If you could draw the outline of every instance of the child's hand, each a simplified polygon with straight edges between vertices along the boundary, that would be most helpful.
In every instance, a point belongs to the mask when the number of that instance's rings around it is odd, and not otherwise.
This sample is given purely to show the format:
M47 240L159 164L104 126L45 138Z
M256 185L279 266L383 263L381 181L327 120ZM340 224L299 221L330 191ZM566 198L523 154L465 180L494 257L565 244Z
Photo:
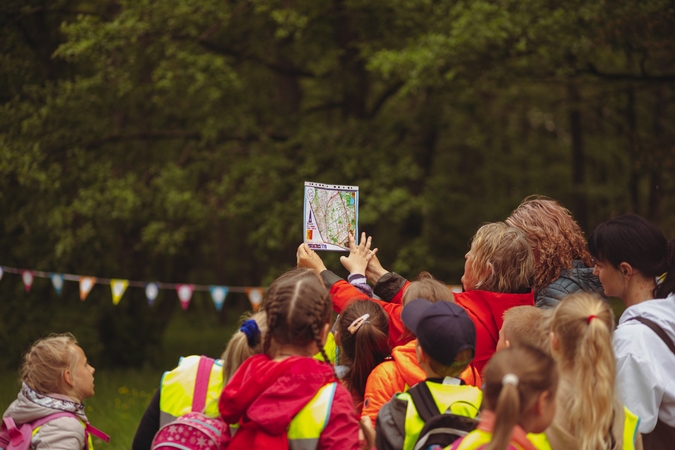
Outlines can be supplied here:
M375 254L373 254L370 259L367 266L365 274L368 281L374 286L379 280L383 276L389 272L385 269L384 269L379 260Z
M360 450L369 450L374 448L376 437L376 431L373 427L372 422L369 416L365 415L361 417L359 425L360 425L359 436L359 446Z
M314 270L319 274L327 269L319 255L313 250L305 243L304 243L299 246L296 254L297 262L297 267L303 267L308 268Z
M352 274L360 274L365 275L369 260L373 257L378 249L370 250L372 239L372 237L366 238L366 233L362 233L361 240L357 247L353 234L350 231L348 238L349 239L350 253L349 257L342 256L340 260L344 267Z

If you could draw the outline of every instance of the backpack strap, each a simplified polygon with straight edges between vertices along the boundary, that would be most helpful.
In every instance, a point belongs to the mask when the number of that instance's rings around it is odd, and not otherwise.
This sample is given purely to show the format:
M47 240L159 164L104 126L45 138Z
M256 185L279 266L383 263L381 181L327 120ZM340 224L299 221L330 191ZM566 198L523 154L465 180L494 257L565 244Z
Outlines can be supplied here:
M204 408L205 408L211 371L215 361L211 358L205 356L201 356L197 372L194 390L193 392L192 411L195 412L203 412Z
M7 430L10 442L14 446L18 446L22 442L24 438L22 433L16 426L14 420L10 417L5 417L2 421L3 428Z
M432 395L426 382L422 381L411 388L408 391L417 410L420 417L425 423L434 417L441 414Z
M98 429L94 427L88 422L87 422L85 426L86 435L92 435L98 438L107 443L111 442L110 441L110 436ZM88 436L87 437L87 443L88 441Z
M638 321L642 323L654 331L668 347L671 351L671 352L675 354L675 345L673 342L661 327L654 322L648 319L641 317L635 317L629 320L634 320Z

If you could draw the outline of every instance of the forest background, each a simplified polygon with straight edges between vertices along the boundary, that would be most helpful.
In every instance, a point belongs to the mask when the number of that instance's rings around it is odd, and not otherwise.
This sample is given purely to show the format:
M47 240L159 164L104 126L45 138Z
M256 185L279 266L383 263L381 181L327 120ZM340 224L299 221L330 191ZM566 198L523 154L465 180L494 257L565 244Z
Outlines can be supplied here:
M295 263L295 250L302 238L302 197L304 180L360 186L360 229L373 235L383 266L411 278L424 269L447 283L459 283L470 238L482 222L502 220L531 193L551 196L569 208L587 233L600 222L622 212L638 212L656 223L670 239L675 237L675 6L666 0L561 1L539 0L4 0L0 12L0 265L123 279L237 286L265 285ZM151 308L141 289L129 289L119 305L113 307L108 286L99 286L81 303L76 283L68 283L59 297L47 280L38 279L28 295L18 276L5 274L0 284L0 368L16 371L22 351L35 339L50 332L75 332L93 363L100 368L165 368L181 352L218 354L248 302L244 294L230 294L219 314L206 293L196 293L187 312L181 312L175 292L163 291ZM335 254L324 254L329 266L343 275Z

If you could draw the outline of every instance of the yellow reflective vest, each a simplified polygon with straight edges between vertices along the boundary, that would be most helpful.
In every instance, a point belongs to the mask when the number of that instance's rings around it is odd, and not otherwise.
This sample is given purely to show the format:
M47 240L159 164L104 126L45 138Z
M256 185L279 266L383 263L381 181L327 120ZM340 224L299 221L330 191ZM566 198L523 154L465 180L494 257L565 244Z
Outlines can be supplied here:
M425 381L440 412L447 412L466 417L475 418L479 411L482 401L482 392L476 387L464 385L449 385ZM405 421L405 436L403 446L403 450L412 450L425 424L419 414L409 393L407 392L395 395L399 399L407 401L407 405Z
M630 411L624 406L625 419L624 420L623 439L622 450L635 450L635 441L638 432L639 418ZM491 442L492 437L492 433L480 430L474 430L463 438L456 450L476 450L481 448ZM539 434L528 434L527 437L537 450L553 450L544 432ZM522 450L522 447L512 442L511 445L515 450Z
M160 427L192 411L192 404L198 366L201 357L196 355L181 358L178 366L174 369L164 373L161 380L160 403ZM211 369L204 412L207 417L219 417L218 403L220 395L223 389L223 383L222 360L216 360Z
M290 450L315 450L319 444L319 439L329 420L332 403L338 383L334 382L323 386L312 399L300 411L292 420L289 426L287 435L289 443Z

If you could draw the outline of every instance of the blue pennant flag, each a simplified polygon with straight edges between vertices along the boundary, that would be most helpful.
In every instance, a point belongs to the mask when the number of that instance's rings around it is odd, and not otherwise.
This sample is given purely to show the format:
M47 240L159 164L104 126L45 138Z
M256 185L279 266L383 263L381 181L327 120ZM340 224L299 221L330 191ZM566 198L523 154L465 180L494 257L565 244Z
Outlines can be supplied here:
M209 289L214 303L217 311L221 311L225 299L229 291L228 287L224 286L210 286Z
M61 295L63 286L64 284L64 278L62 274L54 273L53 272L50 276L51 281L54 288L58 295Z

